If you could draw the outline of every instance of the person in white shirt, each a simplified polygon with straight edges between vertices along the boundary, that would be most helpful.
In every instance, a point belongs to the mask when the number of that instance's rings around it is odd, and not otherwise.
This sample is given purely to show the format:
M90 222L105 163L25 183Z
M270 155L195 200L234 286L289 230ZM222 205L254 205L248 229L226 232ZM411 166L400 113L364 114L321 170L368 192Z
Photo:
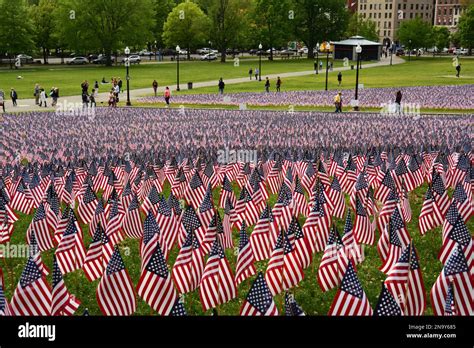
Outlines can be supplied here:
M40 97L40 102L39 106L41 107L43 104L44 102L44 107L47 107L47 96L45 92L44 88L41 88Z

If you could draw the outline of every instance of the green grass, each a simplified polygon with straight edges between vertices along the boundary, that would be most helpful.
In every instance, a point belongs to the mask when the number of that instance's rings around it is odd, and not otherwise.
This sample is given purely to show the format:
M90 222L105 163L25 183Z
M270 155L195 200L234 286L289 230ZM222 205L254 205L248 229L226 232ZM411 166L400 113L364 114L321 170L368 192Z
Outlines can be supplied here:
M81 81L88 80L92 89L95 81L101 81L104 76L107 82L113 77L121 77L125 84L126 71L123 66L108 67L93 65L82 66L52 65L48 66L29 66L18 70L0 69L0 88L7 92L12 87L16 89L20 99L33 98L33 89L36 82L47 90L54 86L59 87L61 96L77 95L81 93ZM189 81L198 82L202 81L217 80L221 77L225 79L243 77L248 77L248 69L258 67L258 61L252 60L240 60L239 66L234 66L234 62L231 58L224 64L216 61L212 62L190 62L184 61L180 62L180 82L185 84ZM151 83L155 78L161 86L176 86L176 63L165 63L163 64L146 64L134 65L130 67L130 81L131 89L148 88L152 91ZM262 59L262 75L280 73L312 70L314 61L305 59L279 60L270 61ZM103 92L110 89L110 85L99 85L99 90ZM335 61L334 66L342 66L342 61ZM21 75L24 79L16 79Z
M441 245L441 231L439 227L423 236L419 234L417 223L423 200L424 194L427 188L426 184L409 194L412 210L412 220L407 224L407 228L412 237L419 256L426 291L427 303L426 315L433 315L429 293L442 268L442 263L436 258ZM317 270L323 253L316 253L311 266L305 270L305 279L292 291L297 301L308 315L326 315L336 292L336 288L323 294L317 282ZM375 246L367 246L365 250L365 261L358 266L358 276L372 306L375 307L385 275L378 270L381 263ZM82 303L76 314L81 315L86 307L92 315L100 315L95 294L99 281L89 282L81 269L65 276L65 283L70 292L76 296ZM120 250L128 271L134 284L138 283L140 274L139 241L127 239L120 244ZM0 259L0 266L4 272L7 298L11 298L25 264L26 259ZM219 315L237 315L251 284L255 276L241 284L238 288L238 298L218 307ZM10 244L24 244L26 231L32 219L32 215L19 214L21 219L15 224L15 229ZM210 315L210 311L204 313L199 300L198 290L185 296L185 306L189 315ZM137 297L137 309L135 315L157 315L144 301ZM235 270L236 257L233 250L226 250L226 255L234 272ZM52 270L52 262L53 252L49 251L42 254L44 262ZM91 240L87 226L81 225L84 233L84 240L87 248ZM275 301L281 314L283 312L283 295L277 295ZM176 246L170 254L168 264L173 265L178 251ZM257 262L256 269L265 272L267 261ZM217 206L220 189L215 189L213 193L214 202ZM336 219L335 223L341 233L343 229L344 221ZM238 230L233 231L234 246L238 246ZM474 220L470 219L467 226L470 231L474 231ZM171 186L166 182L163 193L168 196ZM272 207L276 200L276 196L272 195L269 200ZM304 224L304 218L300 218L300 223ZM234 191L239 192L235 184ZM51 282L51 274L47 280ZM220 208L221 217L224 214Z
M360 70L359 75L359 83L364 85L365 88L380 87L426 86L441 85L474 84L474 59L460 59L462 66L462 78L455 78L455 70L451 63L451 58L419 58L403 64L364 69ZM325 89L325 70L319 74L287 78L283 78L282 91L315 90L321 90ZM347 89L354 89L356 78L356 70L343 71L343 82L341 87L338 86L337 76L338 72L329 72L328 85L328 89L332 90ZM226 93L247 92L264 92L264 81L251 83L228 84L225 89ZM215 87L204 87L191 90L184 90L180 93L188 94L201 93L218 93ZM275 87L275 81L272 81L272 91Z

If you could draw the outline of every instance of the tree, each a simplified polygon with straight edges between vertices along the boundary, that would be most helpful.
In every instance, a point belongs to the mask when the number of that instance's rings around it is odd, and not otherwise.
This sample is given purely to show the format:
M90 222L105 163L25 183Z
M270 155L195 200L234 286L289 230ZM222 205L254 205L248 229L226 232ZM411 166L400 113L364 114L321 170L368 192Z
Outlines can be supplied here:
M163 32L163 27L169 14L173 9L176 5L175 0L156 0L155 3L156 23L154 31L154 38L157 43L157 47L163 47L164 43L162 38Z
M379 41L379 37L377 29L376 23L370 19L364 17L357 13L355 13L350 16L348 23L348 26L345 35L348 37L357 36L361 36L369 40L377 42Z
M289 36L290 20L293 20L293 16L290 16L290 10L291 8L290 1L286 0L256 0L256 5L254 11L255 24L258 33L259 41L270 48L270 60L273 60L273 48L287 43L290 37Z
M250 0L200 0L199 3L208 16L211 22L209 37L221 54L221 62L226 62L226 49L235 47L239 40L239 34L243 29L244 31L247 24L247 15L250 4Z
M58 31L60 39L71 49L84 52L91 50L97 52L101 51L107 56L107 65L111 65L111 54L123 50L125 46L136 47L142 47L153 38L152 32L155 22L154 4L152 0L110 0L106 1L86 0L57 0L57 9L56 14Z
M32 27L31 22L27 14L27 6L25 0L0 0L0 52L7 55L10 59L10 68L13 68L11 57L20 53L31 52L33 46L32 35L31 37Z
M50 48L56 47L56 41L53 35L55 31L55 22L52 14L53 14L55 8L55 4L53 0L40 0L38 5L31 5L28 12L33 24L34 42L36 46L42 51L44 63L48 65L48 57Z
M200 45L206 42L208 38L208 34L210 26L210 21L198 5L189 1L187 1L175 7L169 14L163 28L163 42L169 47L175 47L176 44L186 48L188 59L190 59L190 51Z
M304 42L308 49L308 58L314 58L314 54L313 50L318 42L341 39L346 31L349 15L346 7L346 0L293 0L295 9L294 29L295 35Z
M397 36L401 43L405 45L409 50L420 48L432 47L434 43L434 39L432 35L432 27L430 23L423 21L420 17L416 17L416 18L402 22L397 32Z
M449 46L450 40L450 33L448 28L443 26L436 26L432 28L432 34L435 48L436 47L439 53L442 49Z
M474 44L474 5L469 6L460 18L459 23L459 27L458 29L460 41L464 47L469 49L469 55L471 55Z

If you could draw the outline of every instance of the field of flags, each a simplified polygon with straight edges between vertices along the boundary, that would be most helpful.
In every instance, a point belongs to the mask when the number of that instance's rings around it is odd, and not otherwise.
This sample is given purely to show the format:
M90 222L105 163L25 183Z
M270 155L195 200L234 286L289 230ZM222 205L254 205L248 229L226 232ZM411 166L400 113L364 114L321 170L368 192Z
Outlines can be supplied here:
M147 315L331 315L335 316L402 315L474 315L474 249L472 236L474 207L474 154L472 150L472 115L385 118L375 114L336 115L320 113L206 110L100 109L92 116L67 116L50 113L28 113L4 116L0 158L0 246L29 244L27 258L9 258L4 247L0 262L0 315L106 315L110 316ZM218 152L225 148L258 151L257 161L224 160Z
M402 103L419 105L423 108L436 109L474 110L474 99L465 97L474 94L474 85L446 85L440 86L394 87L386 88L361 88L358 95L359 105L364 107L381 108L385 105L395 102L396 91L401 91L403 96ZM263 93L246 92L238 93L228 93L221 95L216 93L202 94L184 94L172 96L172 104L184 104L227 105L239 105L244 104L256 106L285 106L289 105L308 106L334 106L335 91L315 90L317 91L290 91ZM355 91L341 88L344 105L349 105ZM141 97L139 101L145 104L163 102L162 97Z

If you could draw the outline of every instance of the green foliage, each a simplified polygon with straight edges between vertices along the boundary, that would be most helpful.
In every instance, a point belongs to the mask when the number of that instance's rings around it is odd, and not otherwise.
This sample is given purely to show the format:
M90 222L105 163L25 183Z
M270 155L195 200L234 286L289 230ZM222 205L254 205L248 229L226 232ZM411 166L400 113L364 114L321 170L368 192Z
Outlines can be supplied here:
M448 47L450 42L450 33L448 28L443 26L441 27L436 26L432 28L432 33L434 44L437 47L438 51L442 51L442 49Z
M294 30L296 37L302 40L308 48L308 58L314 58L313 48L315 47L317 42L329 41L331 40L335 41L341 39L346 31L349 15L347 9L345 8L346 0L293 0L295 9Z
M142 47L153 38L152 30L155 25L153 0L113 0L107 1L85 0L58 0L56 16L58 30L63 42L70 48L77 52L102 51L109 56L114 52L122 51L126 46L138 48Z
M38 5L32 5L29 9L29 15L33 24L34 42L37 48L41 49L43 53L43 57L46 63L48 57L49 49L55 47L57 42L54 37L55 27L55 22L52 14L55 8L55 4L54 0L40 0Z
M210 21L198 5L189 1L187 1L176 6L169 14L163 28L163 40L167 47L174 47L179 44L181 48L186 48L188 52L188 59L190 55L190 50L195 48L207 42L209 35Z
M362 17L359 13L355 13L350 16L346 33L345 33L347 37L356 36L361 36L369 40L377 42L379 41L379 37L377 29L376 23L370 19Z
M474 5L472 5L464 12L459 21L459 35L460 41L463 46L467 48L471 51L474 46Z
M7 53L11 56L21 53L30 52L33 44L31 32L32 32L32 25L28 15L26 0L0 0L0 53Z
M433 46L434 42L432 34L432 25L426 22L419 17L402 22L397 32L398 40L403 44L409 49L424 48Z
M162 37L164 24L169 14L173 9L176 5L175 0L155 0L155 10L156 16L155 14L156 23L155 28L153 34L154 38L157 42L157 47L163 47L164 43Z

